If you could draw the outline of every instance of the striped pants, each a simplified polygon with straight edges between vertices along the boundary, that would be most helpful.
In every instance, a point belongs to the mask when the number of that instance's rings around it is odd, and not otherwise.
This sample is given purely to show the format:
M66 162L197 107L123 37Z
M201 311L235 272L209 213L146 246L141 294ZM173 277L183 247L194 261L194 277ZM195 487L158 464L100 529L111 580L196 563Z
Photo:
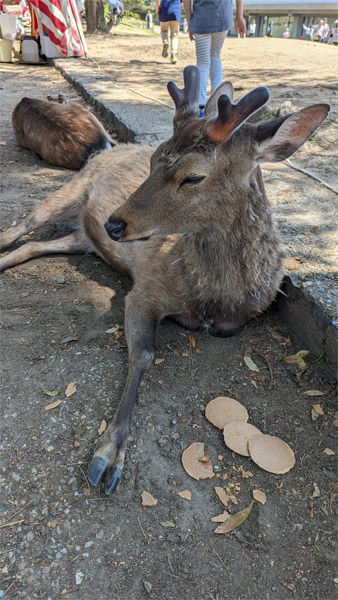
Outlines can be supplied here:
M199 106L205 106L206 102L208 79L209 74L210 72L211 88L211 92L222 83L222 65L220 57L220 53L225 39L227 35L227 31L208 34L199 34L195 33L195 40L197 63L198 69L199 67L201 83L200 87Z

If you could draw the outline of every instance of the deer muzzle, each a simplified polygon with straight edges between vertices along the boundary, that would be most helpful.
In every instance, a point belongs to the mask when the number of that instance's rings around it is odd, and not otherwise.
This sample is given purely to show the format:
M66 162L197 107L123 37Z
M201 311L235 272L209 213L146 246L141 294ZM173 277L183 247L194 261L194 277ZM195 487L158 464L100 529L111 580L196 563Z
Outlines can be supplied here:
M127 226L126 222L123 219L118 218L111 220L107 220L104 225L105 228L107 233L112 240L116 241L120 241L122 238L124 234L125 230Z

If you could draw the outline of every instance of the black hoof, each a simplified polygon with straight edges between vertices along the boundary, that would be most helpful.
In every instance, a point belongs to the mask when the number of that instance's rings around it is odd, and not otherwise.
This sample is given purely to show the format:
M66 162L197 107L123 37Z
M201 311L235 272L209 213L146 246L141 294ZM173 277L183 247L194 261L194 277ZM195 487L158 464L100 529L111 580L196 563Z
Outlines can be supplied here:
M105 481L105 494L110 495L114 493L118 486L121 477L122 471L121 467L117 466L113 467L109 467L106 474Z
M88 473L88 479L92 485L97 486L99 483L109 463L107 459L99 456L95 456L92 460L89 466Z

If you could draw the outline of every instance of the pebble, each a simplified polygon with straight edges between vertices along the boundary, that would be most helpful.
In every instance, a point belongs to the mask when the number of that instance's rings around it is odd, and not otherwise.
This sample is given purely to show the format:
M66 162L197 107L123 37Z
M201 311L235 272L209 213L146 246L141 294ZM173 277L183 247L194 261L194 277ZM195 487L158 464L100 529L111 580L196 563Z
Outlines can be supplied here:
M94 541L87 541L85 544L85 548L87 548L91 547L94 543Z
M66 281L62 278L58 278L57 281L58 284L64 284L65 282Z
M146 591L146 592L150 594L152 589L152 584L150 582L146 581L144 581L143 584Z
M77 571L75 575L75 581L76 585L81 585L82 582L84 578L84 573L80 572L82 571Z
M177 419L175 418L174 417L171 421L171 425L176 425L177 423Z

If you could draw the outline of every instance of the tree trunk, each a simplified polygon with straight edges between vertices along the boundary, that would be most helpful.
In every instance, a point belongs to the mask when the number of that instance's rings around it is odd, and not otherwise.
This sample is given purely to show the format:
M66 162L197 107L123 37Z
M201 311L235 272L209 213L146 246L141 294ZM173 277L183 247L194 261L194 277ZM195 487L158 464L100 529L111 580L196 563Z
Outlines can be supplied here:
M97 20L97 30L101 32L107 33L108 31L107 25L104 14L104 9L103 0L97 0L97 10L96 14Z
M97 0L85 0L86 21L87 23L87 33L95 33L97 29L97 4L98 4Z

